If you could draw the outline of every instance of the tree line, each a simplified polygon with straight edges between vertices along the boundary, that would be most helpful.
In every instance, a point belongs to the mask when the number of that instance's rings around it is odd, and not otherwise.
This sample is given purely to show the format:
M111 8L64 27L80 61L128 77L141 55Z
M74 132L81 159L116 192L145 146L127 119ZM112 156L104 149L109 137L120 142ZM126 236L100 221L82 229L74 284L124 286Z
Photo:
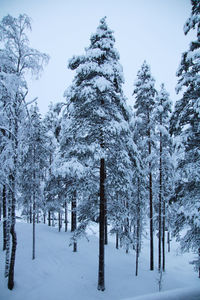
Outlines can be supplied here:
M169 252L171 236L176 237L180 244L182 251L192 250L197 255L193 263L200 276L200 220L199 215L200 141L200 79L200 2L192 0L192 12L184 27L185 35L192 29L197 30L197 40L190 43L188 51L182 54L180 66L177 72L178 82L176 89L182 92L173 110L170 97L163 83L158 91L148 63L144 61L134 82L133 93L133 106L128 106L123 90L124 77L122 67L119 62L119 54L115 47L115 38L108 26L105 17L101 19L96 31L90 38L90 44L83 55L71 57L67 66L76 73L71 85L64 92L65 101L50 105L47 113L42 119L35 99L27 104L28 87L25 75L30 72L37 77L49 59L48 55L30 47L27 32L31 27L30 18L24 14L16 18L9 15L3 18L0 24L0 101L0 212L3 235L2 247L5 252L5 275L8 279L8 289L14 289L14 270L17 241L15 226L17 209L22 209L22 214L33 227L32 259L36 259L35 243L37 242L35 229L36 223L43 222L51 226L56 220L60 231L64 222L66 232L69 222L68 217L71 212L71 244L75 253L78 249L78 239L86 235L86 228L90 222L97 222L99 226L99 257L98 290L105 290L104 268L105 246L108 242L108 233L116 235L116 248L123 247L127 253L134 250L136 254L135 275L139 275L139 258L142 247L142 240L145 228L149 226L149 269L154 270L156 264L161 277L166 268L165 255L167 246ZM155 264L155 234L158 238L158 256Z

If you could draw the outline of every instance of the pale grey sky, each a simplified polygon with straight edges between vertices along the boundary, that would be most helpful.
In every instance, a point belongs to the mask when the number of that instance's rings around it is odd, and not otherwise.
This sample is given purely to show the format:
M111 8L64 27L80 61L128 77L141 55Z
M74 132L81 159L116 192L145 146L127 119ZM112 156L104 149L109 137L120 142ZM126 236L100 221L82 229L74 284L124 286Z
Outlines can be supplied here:
M177 82L175 74L180 61L182 52L188 49L188 45L192 38L191 35L185 36L183 32L183 26L191 11L191 7L190 0L0 0L0 19L8 13L16 17L21 13L26 13L32 18L32 31L29 36L31 46L50 55L51 58L40 79L36 81L29 81L29 90L28 101L37 97L41 113L45 113L51 100L53 102L64 101L63 95L64 91L71 83L75 73L67 68L67 61L74 55L78 55L84 53L84 48L89 46L89 40L91 33L95 32L101 18L107 15L107 22L109 27L113 30L116 41L116 47L120 54L120 61L123 67L125 80L124 91L128 99L128 104L133 104L132 90L133 92L133 83L136 78L137 72L145 59L151 66L151 72L156 81L157 89L163 81L173 101L179 98L175 93L174 89Z

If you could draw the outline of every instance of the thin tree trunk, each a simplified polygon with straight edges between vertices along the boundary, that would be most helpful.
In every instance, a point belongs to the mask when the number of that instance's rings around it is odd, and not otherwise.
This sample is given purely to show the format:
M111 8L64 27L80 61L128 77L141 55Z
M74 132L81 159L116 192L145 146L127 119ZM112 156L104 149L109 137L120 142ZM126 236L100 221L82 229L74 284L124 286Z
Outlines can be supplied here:
M67 201L65 201L65 232L67 232L68 228L68 224L67 211Z
M7 186L3 185L3 196L2 194L3 198L3 251L6 250L6 241L7 235L6 230L7 232L6 228L7 226L6 222L7 224L6 220L7 214L6 199L6 187Z
M199 261L200 259L200 248L198 249L199 255ZM199 267L199 271L198 269L199 273L199 279L200 277L200 264Z
M11 216L11 226L10 231L12 238L12 246L10 262L8 278L8 289L12 290L14 286L14 274L15 260L17 245L17 236L15 230L15 223L16 219L15 212L16 201L14 193L15 189L15 178L13 175L12 180L12 185L13 189L12 193L12 197Z
M4 274L5 278L7 278L9 274L10 257L10 233L11 217L11 193L9 190L8 195L8 213L6 225L6 247L5 264L5 270Z
M108 237L107 222L107 199L105 199L105 245L109 244L108 243Z
M149 197L150 215L150 270L154 270L154 251L153 234L153 203L152 186L152 177L151 166L151 162L149 162ZM149 142L148 140L149 153L149 157L151 154L151 140L150 142L151 135L150 128L148 131ZM149 117L148 118L149 120Z
M137 208L137 221L136 238L136 270L135 275L138 276L139 266L139 261L140 245L140 216L141 218L140 213L140 181L138 177L138 194L137 201L138 199ZM135 227L134 230L135 232Z
M72 212L71 215L71 230L72 232L76 230L77 224L76 208L76 191L74 191L73 200L72 198L71 207ZM73 252L77 252L77 243L74 239L73 248Z
M48 210L48 226L51 226L51 212L52 211Z
M167 238L168 248L168 252L170 252L170 233L168 229Z
M46 212L44 212L43 215L43 221L45 225L46 223Z
M161 253L162 235L162 215L161 217L162 209L162 201L163 203L162 194L162 134L160 131L160 156L159 177L159 219L158 217L159 225L158 242L158 269L160 272L161 268Z
M116 249L119 249L119 241L118 230L116 233Z
M104 158L101 158L100 163L100 205L99 210L100 208L99 219L99 260L98 279L98 290L104 291L105 289L104 267L104 251L105 231L105 192L104 188L105 180L105 162Z
M30 223L32 223L32 204L30 204Z
M163 226L162 241L162 270L165 271L165 203L163 200L163 221L162 219Z
M36 197L33 197L33 240L32 244L33 242L32 249L32 258L34 261L35 257L35 219L36 215L35 210L36 206L35 208L36 204L35 206L35 200L34 198Z

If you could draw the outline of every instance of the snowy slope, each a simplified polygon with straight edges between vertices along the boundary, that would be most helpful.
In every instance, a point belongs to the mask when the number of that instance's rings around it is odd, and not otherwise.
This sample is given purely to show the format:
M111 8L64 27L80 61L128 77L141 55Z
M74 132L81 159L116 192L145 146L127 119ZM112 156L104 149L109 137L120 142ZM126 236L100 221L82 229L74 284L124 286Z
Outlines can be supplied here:
M98 235L89 230L90 237L90 241L82 240L78 243L78 253L73 253L69 243L70 233L58 232L57 228L49 227L46 225L40 224L36 226L36 258L33 262L31 258L32 228L31 224L21 223L17 223L18 244L16 261L15 276L15 289L12 291L7 290L6 281L3 276L4 266L4 253L0 249L0 300L65 300L87 300L104 299L115 300L128 298L133 299L138 296L145 295L142 299L169 299L167 298L148 298L147 294L158 292L158 276L157 271L149 272L149 261L148 240L144 242L144 249L140 257L140 268L138 277L134 277L135 260L135 256L133 252L127 255L122 249L116 251L114 243L110 242L106 249L106 257L105 276L106 289L103 293L97 290L98 254ZM186 254L182 256L176 256L176 250L167 255L167 270L163 277L163 290L170 290L180 288L190 288L189 292L198 287L200 282L188 261L193 259L192 254ZM176 295L177 291L171 291L171 293ZM97 230L94 225L92 230ZM178 245L172 245L172 250L173 248ZM180 299L178 298L169 298L170 299ZM2 242L2 232L1 237Z

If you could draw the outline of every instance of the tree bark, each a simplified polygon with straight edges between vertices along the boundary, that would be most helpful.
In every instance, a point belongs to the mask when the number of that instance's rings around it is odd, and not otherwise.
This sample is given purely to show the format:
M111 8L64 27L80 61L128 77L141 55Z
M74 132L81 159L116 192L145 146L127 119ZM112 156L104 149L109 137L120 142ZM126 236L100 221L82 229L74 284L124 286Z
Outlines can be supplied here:
M168 248L168 252L170 252L170 233L168 229L167 238Z
M107 199L105 199L105 245L109 244L108 243L108 237L107 222Z
M52 211L48 210L48 226L51 226L51 212Z
M152 186L152 177L151 166L151 162L149 162L149 196L150 214L150 270L154 270L154 250L153 233L153 203ZM149 148L149 157L151 154L151 144L150 139L151 135L150 134L150 130L148 130L149 140L148 144Z
M36 209L35 205L36 207L35 203L35 199L33 199L33 240L32 244L33 242L32 249L32 258L34 261L35 257L35 218L36 216L35 207Z
M104 188L105 178L105 162L104 158L101 158L100 163L100 208L99 206L100 211L99 216L99 260L98 279L98 290L104 291L105 289L104 267L104 251L105 231L105 192Z
M65 232L67 232L68 228L68 224L67 211L67 201L65 201Z
M13 186L12 197L11 216L11 226L10 231L12 238L12 246L10 262L8 278L8 289L12 290L14 286L14 274L15 260L17 245L17 236L15 230L15 218L16 220L15 211L16 201L14 193L15 189L14 187L15 183L15 179L16 178L12 177L12 183L13 181L12 188Z
M162 215L161 217L162 211L162 201L163 203L162 194L162 134L160 131L160 155L159 162L160 160L159 171L159 219L158 217L159 224L158 241L158 269L160 272L161 268L161 253L162 235Z
M3 251L6 250L6 241L7 235L6 233L7 229L6 231L7 224L6 217L7 219L7 214L6 199L6 187L7 186L3 185L3 196L2 194L3 198Z
M72 210L71 217L71 232L75 231L77 226L77 221L76 206L76 191L74 191L73 200L72 198L71 207L71 212ZM78 242L74 241L73 246L73 252L77 252L77 243Z
M139 265L139 261L140 245L140 216L141 218L140 213L140 181L138 177L138 194L137 201L138 199L137 204L137 221L136 238L136 268L135 275L138 276ZM134 230L135 232L135 229Z
M119 241L118 232L116 232L116 249L119 249Z

